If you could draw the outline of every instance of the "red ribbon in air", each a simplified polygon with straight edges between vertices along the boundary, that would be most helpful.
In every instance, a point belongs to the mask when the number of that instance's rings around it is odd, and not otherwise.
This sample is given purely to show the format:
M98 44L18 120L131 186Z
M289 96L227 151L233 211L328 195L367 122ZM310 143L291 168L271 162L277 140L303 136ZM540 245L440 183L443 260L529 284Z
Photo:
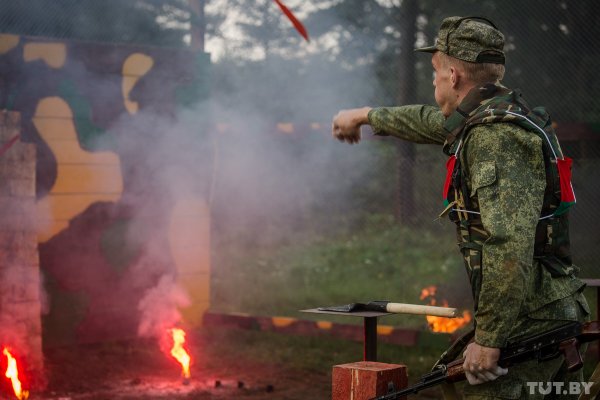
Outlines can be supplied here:
M286 15L303 38L308 42L309 40L308 34L306 29L304 26L293 14L280 0L274 0L281 9L285 15Z

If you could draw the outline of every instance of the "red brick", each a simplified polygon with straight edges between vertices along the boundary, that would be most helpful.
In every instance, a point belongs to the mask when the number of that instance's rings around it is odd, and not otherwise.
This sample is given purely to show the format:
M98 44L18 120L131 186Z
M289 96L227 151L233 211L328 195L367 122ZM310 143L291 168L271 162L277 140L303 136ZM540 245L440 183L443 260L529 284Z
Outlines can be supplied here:
M332 400L368 400L388 393L389 384L393 383L395 390L407 387L407 370L406 366L402 365L363 361L354 363L338 365L333 367L332 382Z

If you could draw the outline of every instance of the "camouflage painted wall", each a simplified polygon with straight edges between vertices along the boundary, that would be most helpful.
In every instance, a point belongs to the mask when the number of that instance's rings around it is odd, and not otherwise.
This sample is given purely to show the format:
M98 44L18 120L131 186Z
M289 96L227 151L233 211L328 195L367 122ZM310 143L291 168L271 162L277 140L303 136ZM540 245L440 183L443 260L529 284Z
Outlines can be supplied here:
M22 117L22 141L37 144L37 175L36 180L40 259L49 301L43 318L44 340L46 345L134 336L142 322L142 302L149 290L159 287L164 277L170 277L188 292L192 304L182 310L187 324L198 324L209 302L209 216L206 198L209 152L202 153L204 131L196 121L193 130L181 128L180 110L188 110L199 100L206 97L206 80L210 62L207 54L174 49L56 40L0 34L0 109L19 111ZM180 186L166 186L160 182L174 181L173 176L185 176ZM183 303L171 300L165 295L166 309ZM165 178L165 171L177 171Z

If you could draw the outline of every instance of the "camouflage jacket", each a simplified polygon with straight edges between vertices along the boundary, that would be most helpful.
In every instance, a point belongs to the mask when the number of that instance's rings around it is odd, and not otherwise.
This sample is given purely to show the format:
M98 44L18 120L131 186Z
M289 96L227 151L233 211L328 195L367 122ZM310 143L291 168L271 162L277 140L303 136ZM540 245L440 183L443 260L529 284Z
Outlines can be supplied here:
M546 180L541 138L516 124L507 122L495 122L473 126L462 144L463 148L459 155L470 200L476 204L481 214L482 227L480 247L481 269L479 288L474 294L477 306L475 314L476 330L475 339L479 344L490 347L503 347L509 338L518 334L513 329L517 320L533 315L545 306L579 291L584 284L572 276L553 277L549 271L534 260L535 233L543 202ZM369 121L376 135L390 135L417 143L446 144L447 132L443 129L446 121L438 108L425 105L410 105L390 108L374 108L369 114ZM543 317L560 320L572 319L572 315L563 315L560 307Z

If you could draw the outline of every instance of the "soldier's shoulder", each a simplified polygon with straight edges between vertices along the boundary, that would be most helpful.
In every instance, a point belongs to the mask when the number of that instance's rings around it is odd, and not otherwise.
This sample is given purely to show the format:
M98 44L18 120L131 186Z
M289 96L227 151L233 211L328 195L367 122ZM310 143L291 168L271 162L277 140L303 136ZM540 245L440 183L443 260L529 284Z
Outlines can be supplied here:
M483 146L491 149L506 150L512 148L516 148L524 146L528 147L531 146L538 147L541 143L541 138L532 132L516 124L505 122L498 122L500 123L482 124L474 126L470 131L468 137L469 146Z

